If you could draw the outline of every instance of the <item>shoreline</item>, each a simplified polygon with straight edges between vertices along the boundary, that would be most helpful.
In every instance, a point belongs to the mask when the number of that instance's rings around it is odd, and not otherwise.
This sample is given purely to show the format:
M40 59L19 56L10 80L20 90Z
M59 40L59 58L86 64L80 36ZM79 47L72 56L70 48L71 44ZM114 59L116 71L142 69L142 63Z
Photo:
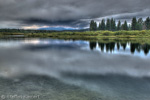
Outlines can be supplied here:
M119 41L124 42L124 41L127 42L125 41L137 42L143 44L150 44L150 30L143 30L141 31L92 31L76 32L67 31L55 32L47 32L44 33L40 32L42 33L26 32L27 33L23 32L0 32L0 36L1 40L3 38L12 38L16 36L18 39L19 38L47 38L60 39L71 40L69 39L76 40L81 40L94 41L98 41L102 42L101 41L105 42L105 40L109 40L111 42ZM17 37L18 36L22 36L21 37Z
M139 37L137 38L145 37L143 38L150 37L150 30L144 30L138 31L140 30L130 31L123 31L125 30L117 31L81 31L83 32L75 31L64 31L48 32L50 31L46 32L46 31L35 30L35 32L31 30L30 32L30 30L26 32L27 31L18 31L14 32L10 30L7 32L2 32L1 30L0 35L0 36L11 35L23 35L27 37L63 37L61 36L68 37L81 37L85 38L83 37L87 38L85 37L90 38L88 37L93 38L93 37L96 38L109 38L107 37L112 38L136 38Z

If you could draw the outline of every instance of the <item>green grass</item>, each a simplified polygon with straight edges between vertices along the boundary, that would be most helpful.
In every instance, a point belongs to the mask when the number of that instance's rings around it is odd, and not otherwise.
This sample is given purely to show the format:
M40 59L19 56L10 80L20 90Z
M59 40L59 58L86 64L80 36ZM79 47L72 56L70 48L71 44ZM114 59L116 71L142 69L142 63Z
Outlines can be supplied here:
M127 38L128 40L131 39L136 38L138 41L139 39L144 40L146 38L147 41L150 41L149 39L150 37L150 30L134 31L125 31L121 30L123 31L92 31L76 32L65 31L61 32L55 32L39 33L33 33L27 32L29 33L12 32L0 32L0 37L3 37L7 35L24 35L26 37L35 37L46 38L48 37L62 39L73 39L78 40L76 39L85 40L98 40L106 38L107 40L107 38L116 39L120 39Z
M137 43L137 42L141 44L146 44L144 43L150 44L150 30L144 30L140 31L93 31L77 32L64 31L62 32L54 32L40 33L28 32L24 33L18 32L0 32L0 38L2 38L6 36L7 39L7 35L24 35L24 37L31 38L37 37L40 38L47 38L60 39L71 40L69 39L76 40L86 40L91 41L108 42L113 42L118 41L125 42L129 41L135 43L133 42Z
M132 38L137 37L135 38L139 37L137 38L142 37L150 37L150 30L143 30L141 31L113 31L115 32L111 31L94 31L78 32L59 32L43 33L28 33L24 34L25 36L30 37L70 37L68 38L72 37L75 38L73 37L92 38L101 38L105 37L118 38L118 37L125 38Z
M108 41L113 42L118 41L125 42L129 41L133 43L135 43L146 44L144 43L150 44L150 30L143 30L141 31L113 31L115 32L109 31L94 31L78 32L60 32L44 33L28 33L24 35L27 37L48 37L56 39L64 39L69 40L67 39L80 40L97 41L102 42L110 42Z

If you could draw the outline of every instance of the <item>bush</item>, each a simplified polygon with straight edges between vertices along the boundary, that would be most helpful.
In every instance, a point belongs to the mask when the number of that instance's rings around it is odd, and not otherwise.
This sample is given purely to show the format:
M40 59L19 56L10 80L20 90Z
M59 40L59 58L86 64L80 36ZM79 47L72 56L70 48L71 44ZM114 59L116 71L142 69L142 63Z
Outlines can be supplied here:
M113 35L114 33L110 31L105 31L101 33L102 35L107 36Z

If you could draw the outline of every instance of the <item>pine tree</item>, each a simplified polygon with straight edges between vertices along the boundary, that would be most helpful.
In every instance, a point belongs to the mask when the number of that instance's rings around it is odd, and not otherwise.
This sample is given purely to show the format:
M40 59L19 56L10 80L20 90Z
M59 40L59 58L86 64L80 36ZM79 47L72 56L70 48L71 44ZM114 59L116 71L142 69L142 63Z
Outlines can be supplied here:
M121 21L119 19L117 26L117 30L121 30Z
M110 25L111 25L110 30L113 30L114 20L115 19L111 18Z
M97 29L97 24L98 23L94 22L94 29L92 30L96 31Z
M102 30L101 27L101 23L99 23L98 30Z
M116 21L114 19L112 27L112 31L115 31L116 29Z
M123 25L123 30L128 30L128 27L126 19Z
M137 20L135 16L132 20L132 23L131 26L132 24L131 29L133 30L137 30L136 26L137 28Z
M111 17L110 25L110 29L111 31L115 31L116 29L116 21L112 18Z
M110 19L107 19L106 26L106 30L111 30L111 24Z
M90 31L93 31L94 21L95 20L91 20L90 25Z
M136 28L137 26L137 30L142 30L143 28L143 19L141 18L139 18L137 24Z
M95 22L93 21L95 20L91 20L90 25L90 31L93 31L97 30L97 23Z
M106 28L105 23L105 19L102 19L101 24L101 30L105 30Z
M150 28L150 18L148 17L147 16L145 23L146 29L149 30Z

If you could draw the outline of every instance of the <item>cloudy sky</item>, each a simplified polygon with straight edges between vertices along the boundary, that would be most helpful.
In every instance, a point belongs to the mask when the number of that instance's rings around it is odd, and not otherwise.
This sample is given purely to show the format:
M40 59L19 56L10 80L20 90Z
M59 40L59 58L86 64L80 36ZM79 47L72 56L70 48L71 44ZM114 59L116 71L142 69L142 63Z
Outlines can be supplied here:
M76 28L87 28L89 25L89 21L92 19L96 19L94 20L99 21L103 18L108 18L112 17L116 19L117 20L129 20L134 16L138 17L142 17L144 18L150 15L150 8L149 3L150 5L150 0L0 0L0 28L23 28L28 29L32 28L34 29L51 27L55 27Z

